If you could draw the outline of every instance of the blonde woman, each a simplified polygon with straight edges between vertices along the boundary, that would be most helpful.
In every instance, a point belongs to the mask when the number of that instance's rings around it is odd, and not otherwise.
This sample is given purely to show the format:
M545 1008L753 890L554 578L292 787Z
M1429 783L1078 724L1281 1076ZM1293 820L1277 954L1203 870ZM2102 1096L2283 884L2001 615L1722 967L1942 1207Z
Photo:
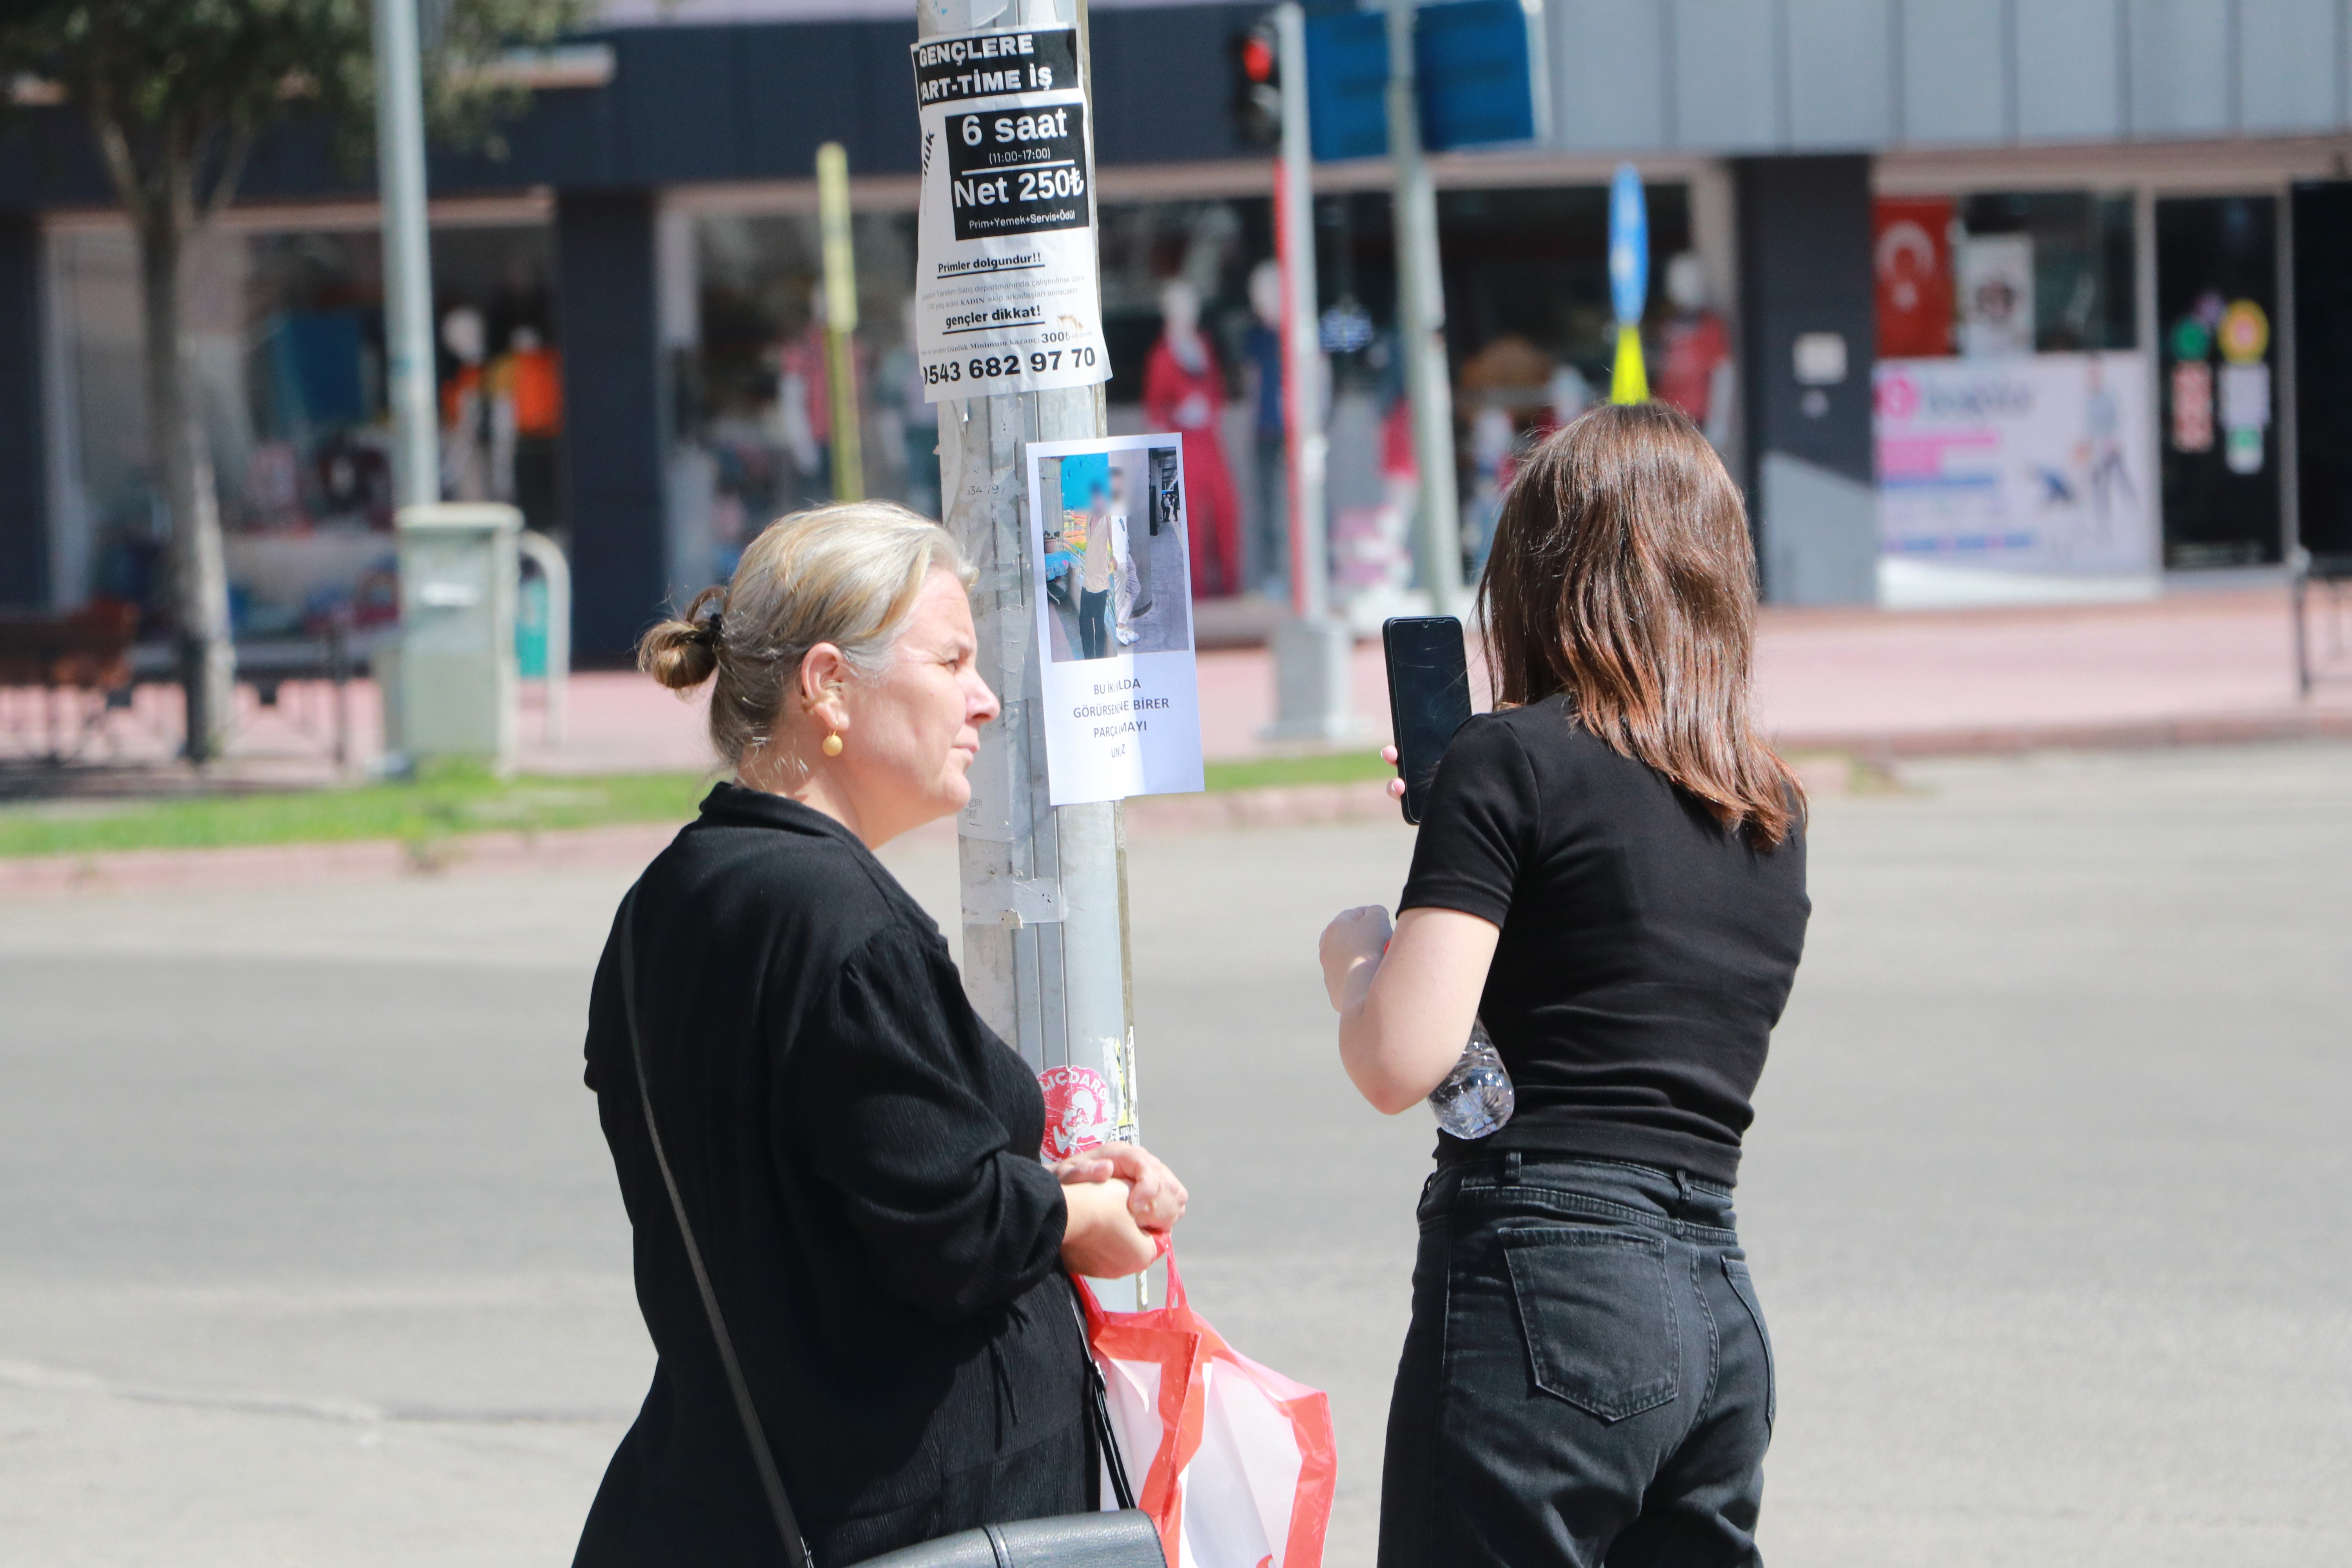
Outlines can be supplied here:
M1097 1466L1085 1414L1085 1351L1064 1269L1112 1278L1140 1270L1185 1205L1181 1184L1143 1151L1115 1147L1051 1169L1040 1163L1044 1102L1030 1068L972 1013L940 931L873 854L880 845L967 803L967 771L999 701L977 672L967 565L940 526L894 505L856 502L790 516L752 542L730 584L646 635L640 666L681 692L710 681L710 735L734 772L643 876L608 943L591 995L586 1069L634 1226L637 1296L659 1359L643 1410L609 1466L574 1560L581 1565L773 1563L777 1529L744 1423L755 1421L819 1565L851 1563L963 1529L1087 1510ZM671 1180L740 1364L740 1404L672 1205Z

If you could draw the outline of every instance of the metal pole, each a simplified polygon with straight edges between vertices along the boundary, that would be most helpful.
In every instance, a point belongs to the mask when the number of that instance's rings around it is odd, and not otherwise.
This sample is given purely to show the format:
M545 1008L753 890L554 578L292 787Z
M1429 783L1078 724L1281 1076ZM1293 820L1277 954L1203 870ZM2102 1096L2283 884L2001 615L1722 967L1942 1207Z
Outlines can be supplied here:
M388 395L394 434L393 457L395 504L400 507L436 503L440 498L437 421L435 415L435 370L419 40L415 0L377 0L373 7L377 97L378 178L382 208Z
M823 262L823 292L831 413L833 495L836 500L856 500L864 498L861 431L851 340L857 324L857 306L845 148L836 142L821 145L816 156Z
M1276 243L1282 282L1282 365L1291 552L1292 617L1276 634L1276 721L1267 732L1269 739L1339 739L1353 731L1349 703L1353 647L1349 628L1329 616L1326 479L1328 447L1323 400L1326 369L1320 344L1304 12L1296 0L1286 0L1273 12L1281 85L1281 143L1276 171Z
M1451 399L1443 331L1444 318L1433 188L1421 144L1414 77L1414 0L1387 0L1389 56L1388 110L1398 255L1398 315L1419 476L1416 558L1436 615L1462 615L1466 601L1461 556Z
M1283 364L1294 613L1303 620L1318 620L1328 612L1328 527L1325 497L1327 447L1322 403L1324 365L1319 343L1318 274L1313 216L1312 160L1307 96L1304 12L1296 0L1285 0L1274 13L1282 92L1280 160L1277 168L1277 244L1283 288Z
M1048 786L1027 518L1027 443L1102 436L1107 429L1103 387L1095 386L943 401L938 405L944 521L980 573L972 595L982 674L1004 702L1001 720L982 731L982 750L971 769L972 800L959 818L963 981L978 1013L1038 1071L1070 1066L1100 1072L1114 1092L1117 1135L1135 1136L1136 1110L1122 816L1117 802L1052 807ZM920 36L970 31L977 26L1076 26L1081 73L1090 77L1085 0L922 0L917 10Z

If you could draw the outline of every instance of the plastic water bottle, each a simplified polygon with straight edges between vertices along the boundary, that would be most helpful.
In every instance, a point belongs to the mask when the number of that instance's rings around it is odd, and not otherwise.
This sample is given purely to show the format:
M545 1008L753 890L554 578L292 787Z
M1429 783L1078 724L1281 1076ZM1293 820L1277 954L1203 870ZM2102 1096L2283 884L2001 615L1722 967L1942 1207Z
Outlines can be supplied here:
M1459 1139L1475 1140L1489 1135L1506 1124L1515 1111L1515 1088L1507 1069L1481 1020L1476 1021L1460 1059L1428 1099L1443 1131Z

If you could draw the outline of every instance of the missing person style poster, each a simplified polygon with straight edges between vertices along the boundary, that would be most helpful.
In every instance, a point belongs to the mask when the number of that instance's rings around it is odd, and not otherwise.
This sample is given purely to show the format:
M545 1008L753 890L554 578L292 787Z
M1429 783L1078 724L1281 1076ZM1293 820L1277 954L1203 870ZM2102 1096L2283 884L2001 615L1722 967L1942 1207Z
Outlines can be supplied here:
M1051 801L1056 806L1150 794L1198 792L1204 786L1190 584L1189 545L1180 436L1167 433L1029 445L1030 541Z
M917 354L927 402L1089 385L1108 380L1111 372L1102 338L1087 110L1073 28L1030 28L925 38L913 46L921 136L917 272Z

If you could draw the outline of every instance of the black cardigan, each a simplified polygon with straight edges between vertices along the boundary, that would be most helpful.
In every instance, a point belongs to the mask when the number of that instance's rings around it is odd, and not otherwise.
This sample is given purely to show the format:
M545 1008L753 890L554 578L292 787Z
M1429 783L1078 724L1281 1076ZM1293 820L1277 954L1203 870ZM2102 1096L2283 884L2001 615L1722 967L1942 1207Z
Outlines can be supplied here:
M820 1562L838 1562L980 1522L1084 1507L1085 1476L1055 1477L1039 1497L993 1495L974 1479L1079 1467L1003 1462L1050 1439L1059 1451L1083 1419L1083 1347L1058 1260L1066 1213L1055 1178L1038 1163L1044 1108L1032 1070L973 1015L938 927L846 827L792 801L722 783L642 878L635 920L639 1011L652 1097L673 1168L784 1481ZM586 1068L634 1228L636 1294L659 1359L645 1406L609 1467L578 1547L577 1564L775 1563L776 1541L646 1132L628 1049L614 927L593 984Z

